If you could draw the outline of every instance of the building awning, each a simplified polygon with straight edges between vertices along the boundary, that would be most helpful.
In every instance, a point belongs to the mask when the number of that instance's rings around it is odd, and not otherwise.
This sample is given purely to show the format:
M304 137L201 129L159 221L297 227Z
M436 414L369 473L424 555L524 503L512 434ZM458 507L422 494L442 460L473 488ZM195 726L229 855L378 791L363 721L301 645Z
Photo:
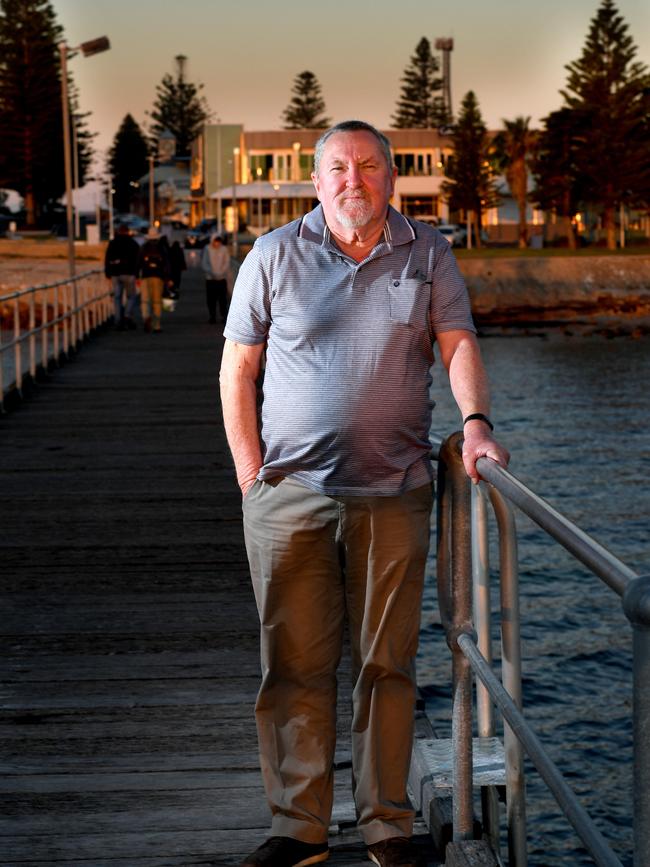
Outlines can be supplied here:
M247 184L239 184L222 187L210 196L211 199L277 199L281 198L298 199L313 199L317 198L313 183L309 181L292 183L286 182L253 181Z

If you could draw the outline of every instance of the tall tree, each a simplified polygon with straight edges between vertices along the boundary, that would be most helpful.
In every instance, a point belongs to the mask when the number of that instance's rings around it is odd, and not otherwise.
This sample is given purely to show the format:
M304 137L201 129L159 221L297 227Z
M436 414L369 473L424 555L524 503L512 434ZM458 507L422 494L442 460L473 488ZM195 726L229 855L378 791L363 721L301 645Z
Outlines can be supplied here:
M616 212L619 205L648 207L650 203L650 78L646 65L634 60L637 50L626 24L612 0L603 0L590 26L581 58L567 65L568 76L566 86L562 92L566 106L577 113L576 117L580 123L587 117L591 132L584 140L576 156L580 170L585 179L587 196L602 208L603 224L607 234L607 246L612 249L616 246Z
M410 64L405 70L402 79L402 88L393 119L392 126L398 128L434 128L445 124L448 120L442 94L442 79L438 76L439 62L432 52L429 40L423 36L415 49L415 53L410 59Z
M313 72L306 70L296 75L292 88L292 98L283 113L284 129L316 129L329 127L331 123L331 119L325 116L326 106L322 95L320 83Z
M564 220L569 248L576 249L577 243L572 218L581 207L585 198L584 181L578 160L585 142L593 132L589 127L589 118L577 111L565 107L549 114L543 121L543 127L539 135L531 168L535 179L535 188L530 197L543 211L550 212Z
M197 136L211 114L207 101L201 93L204 84L195 84L187 81L185 69L187 57L179 55L175 57L176 67L176 76L166 73L156 89L156 98L150 116L153 121L150 128L152 150L156 151L160 134L168 129L176 138L176 155L185 157L190 156L192 142Z
M136 188L132 185L148 171L148 155L149 151L146 139L140 127L131 114L126 114L114 138L108 157L108 167L112 180L114 191L114 206L118 211L129 212L132 200L136 197Z
M46 207L61 195L65 188L64 174L60 63L58 44L63 38L63 30L57 22L52 6L47 0L0 0L0 158L0 186L16 189L24 198L27 224L33 227ZM81 157L81 170L85 169L90 156L83 118L77 117ZM71 115L75 116L76 92L71 86Z
M495 137L493 143L495 168L504 174L509 188L518 208L518 242L520 248L526 248L528 243L527 214L529 166L532 158L536 139L535 135L529 127L530 117L519 116L513 120L503 120L504 128Z
M492 164L492 156L490 138L482 118L476 95L470 90L463 99L457 122L452 135L453 143L453 157L448 161L446 169L447 180L442 184L443 193L448 197L451 210L464 210L474 228L474 235L477 246L481 246L480 230L482 222L482 214L487 208L495 206L498 201L495 185L495 171Z

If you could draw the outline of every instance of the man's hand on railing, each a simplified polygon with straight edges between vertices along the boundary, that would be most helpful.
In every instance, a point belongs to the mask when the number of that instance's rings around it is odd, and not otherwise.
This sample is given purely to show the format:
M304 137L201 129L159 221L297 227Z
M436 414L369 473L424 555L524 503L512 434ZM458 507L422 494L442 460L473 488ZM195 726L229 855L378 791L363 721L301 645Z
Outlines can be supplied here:
M464 438L462 456L466 472L475 485L481 480L476 468L476 461L482 457L490 458L503 467L507 467L510 457L509 452L494 439L487 424L479 420L467 421L464 427Z

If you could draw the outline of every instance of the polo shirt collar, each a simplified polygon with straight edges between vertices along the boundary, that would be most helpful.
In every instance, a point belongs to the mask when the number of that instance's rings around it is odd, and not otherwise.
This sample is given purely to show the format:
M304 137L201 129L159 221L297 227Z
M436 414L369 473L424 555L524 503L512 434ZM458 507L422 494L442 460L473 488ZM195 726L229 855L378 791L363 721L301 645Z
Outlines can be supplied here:
M409 243L417 238L415 232L410 222L401 214L389 205L383 236L383 241L391 247ZM298 236L304 239L322 245L330 243L330 231L325 221L322 207L320 203L315 209L305 215L301 221L298 230Z

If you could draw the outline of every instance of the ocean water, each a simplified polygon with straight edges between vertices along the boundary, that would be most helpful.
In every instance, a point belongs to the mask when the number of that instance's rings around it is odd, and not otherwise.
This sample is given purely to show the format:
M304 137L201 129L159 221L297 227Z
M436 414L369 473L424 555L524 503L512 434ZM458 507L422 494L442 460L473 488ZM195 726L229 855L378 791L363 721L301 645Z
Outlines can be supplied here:
M650 339L575 337L553 334L545 336L500 336L481 339L481 349L490 376L495 433L511 453L510 470L531 489L583 529L638 573L650 571L650 432ZM631 631L618 596L520 513L517 517L521 599L523 694L525 716L589 814L625 866L632 866L632 730ZM529 863L541 867L594 864L531 763L526 763ZM440 736L450 736L450 658L438 616L435 583L435 559L429 556L417 676L427 699L427 710ZM458 429L460 420L443 367L437 363L431 392L437 401L432 430L443 437ZM490 558L493 583L494 649L498 658L498 553L491 529Z

